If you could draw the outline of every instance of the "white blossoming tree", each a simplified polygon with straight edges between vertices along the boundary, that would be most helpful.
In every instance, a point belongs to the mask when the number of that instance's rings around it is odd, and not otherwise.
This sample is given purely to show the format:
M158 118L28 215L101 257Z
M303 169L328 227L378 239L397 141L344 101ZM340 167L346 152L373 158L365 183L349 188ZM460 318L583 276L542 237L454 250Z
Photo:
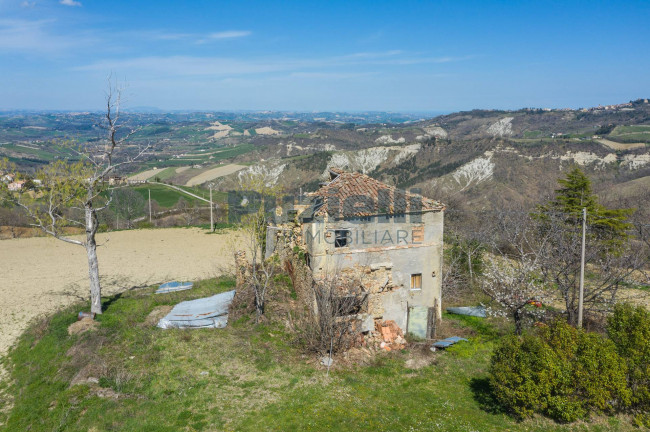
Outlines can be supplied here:
M540 260L546 244L547 240L544 236L540 236L535 227L534 221L529 215L522 211L502 211L497 213L496 220L496 235L491 246L493 253L487 255L484 259L483 276L481 286L483 291L502 308L503 312L513 319L518 335L523 329L523 321L526 311L535 306L540 307L546 297L542 279L540 277Z

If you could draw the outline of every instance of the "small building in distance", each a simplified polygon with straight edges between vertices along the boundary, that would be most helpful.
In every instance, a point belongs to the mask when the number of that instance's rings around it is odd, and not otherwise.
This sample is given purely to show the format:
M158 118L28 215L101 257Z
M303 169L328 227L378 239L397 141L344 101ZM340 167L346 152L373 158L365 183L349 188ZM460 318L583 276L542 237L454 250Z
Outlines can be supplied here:
M8 190L11 191L18 191L22 190L25 185L26 181L27 180L18 180L12 182L7 185Z
M127 183L127 178L123 176L116 175L112 175L107 178L109 186L122 185L126 185Z

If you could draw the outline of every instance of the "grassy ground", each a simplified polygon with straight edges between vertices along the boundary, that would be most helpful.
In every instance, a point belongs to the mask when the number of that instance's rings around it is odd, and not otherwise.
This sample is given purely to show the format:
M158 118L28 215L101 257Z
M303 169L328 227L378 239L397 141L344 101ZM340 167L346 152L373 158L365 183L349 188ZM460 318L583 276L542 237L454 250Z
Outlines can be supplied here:
M162 170L158 173L153 176L149 179L147 180L154 180L156 181L163 182L173 177L177 174L176 171L177 167L170 167Z
M33 325L9 356L7 362L13 382L8 392L14 395L14 407L2 420L7 431L206 431L225 430L248 431L272 430L285 431L352 431L369 430L378 431L563 430L632 430L625 418L599 419L589 424L558 425L542 417L518 423L498 410L491 401L486 371L493 346L504 330L478 318L445 318L446 330L467 336L471 340L444 352L430 353L426 348L379 354L365 366L351 366L338 359L329 378L313 357L302 354L282 325L254 325L242 319L221 330L161 330L152 325L156 321L146 318L154 308L231 289L234 283L226 278L199 282L192 291L154 296L151 288L130 291L105 300L106 312L98 318L99 329L76 336L68 336L67 329L84 305L71 308ZM81 371L80 375L98 378L98 384L82 384L71 386L70 382ZM414 358L425 360L418 366L412 362Z
M638 125L624 126L616 126L609 135L608 137L616 141L631 142L650 142L650 126L646 125Z
M196 199L171 188L164 186L152 184L146 184L133 187L134 190L142 195L145 200L148 199L149 190L151 190L151 198L158 203L161 207L168 208L174 207L178 202L180 198L184 198L192 206L195 202L200 205L204 205L204 202ZM186 189L196 194L196 191L195 191L190 188Z

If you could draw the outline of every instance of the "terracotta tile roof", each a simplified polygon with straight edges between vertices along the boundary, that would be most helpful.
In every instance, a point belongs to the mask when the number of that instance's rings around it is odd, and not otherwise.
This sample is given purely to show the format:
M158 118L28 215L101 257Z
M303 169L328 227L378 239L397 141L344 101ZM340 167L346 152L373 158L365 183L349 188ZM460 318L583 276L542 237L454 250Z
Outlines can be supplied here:
M333 167L330 171L330 182L324 185L317 191L311 194L312 208L307 214L320 215L328 214L333 217L339 217L368 216L380 214L397 214L421 211L441 211L445 209L445 205L437 201L412 193L403 191L365 175L354 172L347 172Z

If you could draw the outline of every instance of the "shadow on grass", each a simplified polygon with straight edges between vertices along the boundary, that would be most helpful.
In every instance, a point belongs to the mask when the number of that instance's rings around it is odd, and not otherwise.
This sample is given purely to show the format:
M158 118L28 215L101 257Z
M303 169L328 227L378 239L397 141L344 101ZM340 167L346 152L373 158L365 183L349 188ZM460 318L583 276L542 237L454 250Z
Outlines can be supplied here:
M114 295L107 298L102 304L102 311L106 312L111 306L114 303L122 297L123 293L118 293Z
M504 414L508 412L500 405L494 396L489 378L485 377L483 378L474 378L470 380L470 388L472 392L474 400L478 403L480 408L484 411L493 414Z

